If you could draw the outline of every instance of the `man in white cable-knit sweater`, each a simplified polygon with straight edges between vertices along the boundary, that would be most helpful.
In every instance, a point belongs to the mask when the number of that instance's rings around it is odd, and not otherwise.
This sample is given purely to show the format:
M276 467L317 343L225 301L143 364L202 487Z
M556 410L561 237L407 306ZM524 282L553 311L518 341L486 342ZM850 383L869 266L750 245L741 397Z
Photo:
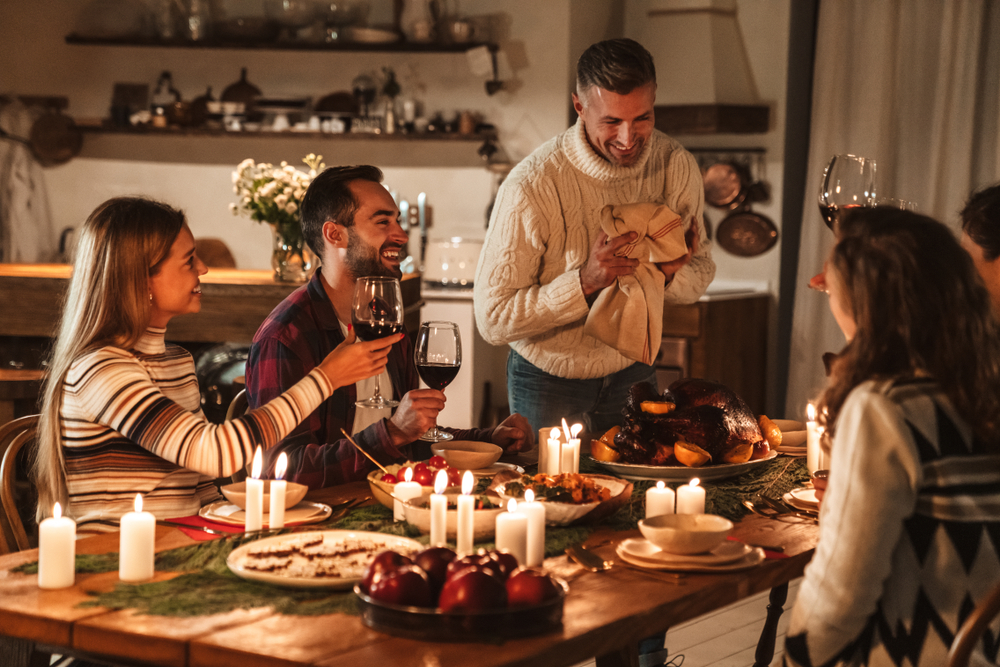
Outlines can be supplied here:
M704 199L701 175L696 160L673 139L654 129L655 71L650 53L633 40L617 39L593 44L580 58L577 69L577 88L572 100L579 117L575 125L540 147L515 167L498 193L475 279L475 311L480 332L491 345L509 344L508 392L512 410L525 415L535 429L555 425L563 417L586 422L590 431L603 432L618 422L630 385L642 381L655 382L654 367L634 361L584 332L584 323L599 292L620 277L634 273L639 261L615 254L637 238L635 232L608 240L599 219L603 206L637 203L664 204L682 217L688 253L675 261L658 264L665 283L664 300L670 304L696 302L716 273L702 221Z

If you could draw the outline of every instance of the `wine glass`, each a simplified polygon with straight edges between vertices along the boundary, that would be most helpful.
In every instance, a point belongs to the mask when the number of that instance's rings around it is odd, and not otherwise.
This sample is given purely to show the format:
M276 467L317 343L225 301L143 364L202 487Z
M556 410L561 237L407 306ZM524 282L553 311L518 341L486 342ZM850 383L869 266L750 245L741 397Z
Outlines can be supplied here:
M824 172L819 197L820 212L827 226L836 233L841 220L853 208L874 206L876 201L875 180L876 165L874 160L854 155L835 155L830 161Z
M879 198L876 203L877 206L887 206L904 210L915 212L918 210L918 205L914 202L893 197L884 196Z
M389 277L369 276L357 279L352 306L352 322L358 338L363 341L373 340L401 332L403 328L404 309L400 284L397 279ZM373 397L355 402L357 406L369 408L385 408L398 406L398 401L384 398L380 393L377 377Z
M414 355L415 364L420 377L430 388L443 391L456 377L461 365L461 336L457 324L450 322L433 321L422 323L419 330ZM438 428L436 424L419 439L426 441L435 442L452 439L453 435Z

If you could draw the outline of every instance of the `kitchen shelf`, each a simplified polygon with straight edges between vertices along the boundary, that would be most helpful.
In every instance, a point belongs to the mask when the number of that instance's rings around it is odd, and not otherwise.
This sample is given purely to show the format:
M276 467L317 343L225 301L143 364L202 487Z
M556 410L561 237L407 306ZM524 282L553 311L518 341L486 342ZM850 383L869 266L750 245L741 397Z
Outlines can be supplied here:
M196 41L177 39L167 40L156 38L120 38L88 37L71 34L65 37L66 44L123 47L150 47L196 49L288 50L299 51L354 52L439 53L462 53L477 47L485 46L492 51L498 50L496 44L484 42L468 42L459 44L417 43L402 41L387 43L343 42L298 42L294 41L264 42L223 40L211 39Z

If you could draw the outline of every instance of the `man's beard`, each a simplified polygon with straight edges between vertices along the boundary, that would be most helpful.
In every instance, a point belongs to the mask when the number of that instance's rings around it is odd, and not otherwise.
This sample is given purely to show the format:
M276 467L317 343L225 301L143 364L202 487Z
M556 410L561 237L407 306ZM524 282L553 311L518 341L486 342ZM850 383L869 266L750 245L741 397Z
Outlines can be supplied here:
M398 267L394 269L386 266L381 260L380 249L369 246L351 227L347 227L348 241L345 257L345 263L352 276L356 279L366 276L377 276L392 277L398 279L402 277L402 272Z

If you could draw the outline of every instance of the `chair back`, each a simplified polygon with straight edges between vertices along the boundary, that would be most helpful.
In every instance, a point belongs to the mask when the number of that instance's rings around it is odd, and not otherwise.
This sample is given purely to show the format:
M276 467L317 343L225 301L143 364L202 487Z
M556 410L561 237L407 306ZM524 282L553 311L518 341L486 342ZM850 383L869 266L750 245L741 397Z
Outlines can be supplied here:
M30 545L23 523L19 515L14 492L16 457L24 445L34 440L37 433L39 415L31 415L16 419L0 427L0 539L0 554L28 549Z
M959 629L949 651L947 663L947 667L967 667L970 657L975 647L980 641L985 631L1000 614L1000 581L986 596L982 599Z

